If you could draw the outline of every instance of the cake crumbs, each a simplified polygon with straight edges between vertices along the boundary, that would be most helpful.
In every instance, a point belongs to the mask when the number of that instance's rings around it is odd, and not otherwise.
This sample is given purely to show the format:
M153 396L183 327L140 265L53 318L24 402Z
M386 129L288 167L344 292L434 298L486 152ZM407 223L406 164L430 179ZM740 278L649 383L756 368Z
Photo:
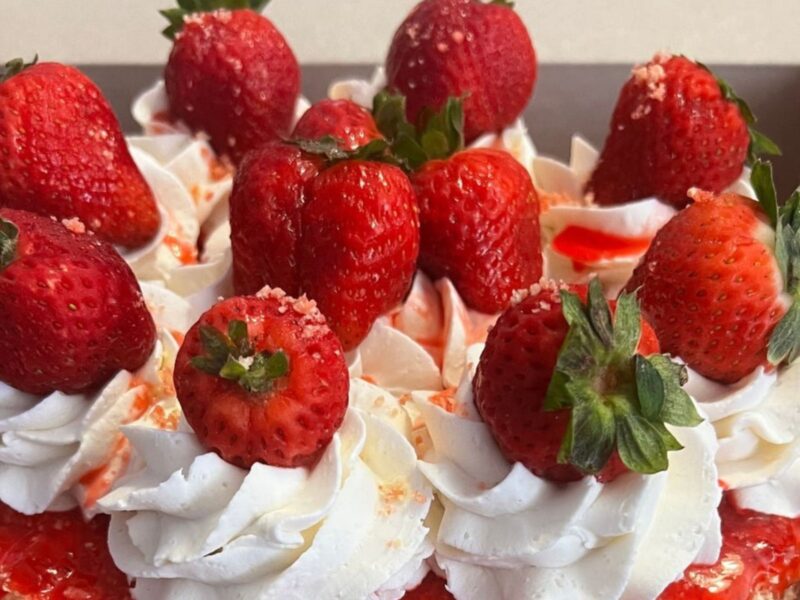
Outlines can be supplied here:
M644 85L648 91L647 96L651 99L659 102L663 101L666 95L666 86L664 82L666 78L666 73L662 64L652 62L646 65L639 65L632 70L632 74L636 83L640 85Z
M409 497L409 489L406 481L402 479L397 479L389 483L381 484L378 487L381 505L378 512L382 516L389 516L394 513L398 504L406 502Z
M397 539L392 539L394 540L389 540L386 544L387 548L392 549L400 549L403 545L401 540Z
M86 233L86 227L80 219L75 217L68 219L62 219L61 223L65 228L73 233L78 234L82 234Z

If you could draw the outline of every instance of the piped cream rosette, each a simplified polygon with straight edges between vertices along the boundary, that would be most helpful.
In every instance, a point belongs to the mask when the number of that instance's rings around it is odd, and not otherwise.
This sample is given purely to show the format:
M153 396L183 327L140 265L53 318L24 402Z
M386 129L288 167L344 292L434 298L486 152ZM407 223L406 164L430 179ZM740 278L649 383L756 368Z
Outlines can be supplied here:
M179 345L178 339L189 327L190 306L184 300L160 286L143 284L142 292L158 328L158 340L153 353L145 365L135 372L120 371L96 393L71 395L56 392L43 398L26 394L0 383L0 500L23 514L36 514L48 510L60 510L80 505L88 515L94 512L96 500L108 490L114 481L126 468L131 450L119 430L123 425L133 421L159 401L173 395L172 368Z
M546 277L571 283L587 283L594 275L600 278L608 295L614 298L627 282L655 235L677 212L674 208L652 197L616 206L596 206L584 193L584 189L598 161L599 152L578 135L572 137L570 160L566 164L551 158L537 156L533 161L534 180L542 202L541 225ZM740 178L727 190L754 198L754 191L749 183L749 169L745 169Z

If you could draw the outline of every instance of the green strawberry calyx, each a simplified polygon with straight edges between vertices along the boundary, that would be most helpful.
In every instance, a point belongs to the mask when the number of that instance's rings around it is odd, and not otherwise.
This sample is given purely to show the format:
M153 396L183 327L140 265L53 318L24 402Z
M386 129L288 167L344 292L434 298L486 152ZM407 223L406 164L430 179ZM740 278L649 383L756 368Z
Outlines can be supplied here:
M438 112L427 109L420 114L417 125L409 122L406 117L406 100L404 96L384 90L375 96L373 103L373 115L379 130L389 142L393 154L406 171L415 171L428 161L448 158L465 147L463 99L450 97Z
M19 237L19 230L17 226L10 221L0 218L0 271L9 266L15 260L17 253L17 249Z
M650 474L666 470L668 466L668 452L683 448L666 426L693 427L703 422L691 398L682 388L688 378L686 367L659 353L645 357L637 352L641 334L641 313L635 294L622 294L618 299L614 317L597 278L589 285L588 300L585 305L578 295L567 290L561 290L562 311L570 328L558 356L556 367L545 399L544 408L549 411L568 409L570 413L569 425L559 453L559 462L571 464L586 474L596 474L606 465L615 449L628 469L637 473Z
M289 371L288 357L281 349L273 353L265 352L255 352L250 342L246 322L239 320L229 321L227 335L212 326L204 325L200 327L200 339L206 354L193 357L190 362L197 369L205 373L236 382L249 393L263 393L269 391L278 379L287 375Z
M514 9L515 4L516 3L510 0L492 0L488 3L494 5L498 5L510 8Z
M330 166L339 162L350 160L362 160L387 163L399 166L398 160L394 157L389 142L384 139L376 139L354 150L343 149L343 141L331 135L327 135L318 139L299 139L286 141L287 143L298 147L306 153L324 158L327 165Z
M17 58L10 60L4 64L2 68L0 68L0 84L15 76L30 67L35 65L38 61L38 54L36 54L31 62L27 63L21 58Z
M176 35L183 29L185 18L193 14L204 12L212 12L218 10L231 10L248 9L260 13L271 0L177 0L178 8L160 10L159 12L170 23L161 33L170 40L175 40Z
M738 96L730 84L723 79L715 75L709 67L699 61L695 61L697 65L709 72L716 80L724 99L735 104L747 126L750 138L750 143L748 148L747 163L753 165L761 155L768 155L777 156L781 155L781 151L778 145L771 139L756 129L757 118L745 100Z
M774 366L792 362L800 356L800 187L794 192L783 206L779 206L773 175L773 168L771 163L759 160L752 167L751 182L761 205L775 231L775 245L774 252L786 291L791 296L791 304L787 312L774 329L768 344L767 359Z

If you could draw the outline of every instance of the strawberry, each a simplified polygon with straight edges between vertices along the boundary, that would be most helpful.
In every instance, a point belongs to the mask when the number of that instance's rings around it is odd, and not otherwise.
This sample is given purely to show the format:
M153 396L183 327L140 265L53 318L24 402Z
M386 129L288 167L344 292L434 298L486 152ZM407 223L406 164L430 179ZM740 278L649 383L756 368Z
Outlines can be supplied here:
M602 205L620 204L648 197L656 197L679 208L690 202L686 192L694 186L720 193L740 176L746 159L761 153L781 153L773 142L752 128L756 120L746 103L737 97L729 85L718 79L703 65L683 57L658 54L648 64L635 67L632 76L623 86L612 117L609 135L587 187L595 202Z
M455 600L453 595L446 589L446 581L431 571L428 574L419 586L408 592L403 596L403 600Z
M387 143L376 140L353 155L339 150L335 140L301 144L305 149L333 157L332 163L315 175L319 160L294 148L270 146L248 159L237 176L231 198L231 223L236 293L251 293L263 285L286 285L294 293L304 292L316 300L347 351L352 349L365 338L375 319L401 301L410 287L419 251L419 228L418 211L413 190L407 176L396 166L357 157L383 151Z
M268 0L250 0L232 3L228 0L181 0L178 8L161 12L171 23L163 33L174 42L164 75L171 116L184 122L194 130L207 133L215 150L238 163L247 151L289 134L300 89L300 69L294 54L283 36L269 20L258 14ZM227 10L227 6L249 5L251 9Z
M649 474L667 469L667 453L681 447L664 425L694 426L701 421L688 394L680 388L687 378L685 367L675 364L658 352L658 342L651 328L641 319L637 301L633 295L623 295L609 306L597 279L592 280L587 291L584 285L560 289L554 284L533 286L526 297L503 313L489 335L472 384L476 406L508 461L521 463L538 476L555 481L573 481L591 473L602 481L610 481L628 470Z
M114 564L107 545L108 517L101 515L86 523L80 511L52 512L27 517L0 503L0 587L6 599L57 600L71 599L94 600L110 599L126 600L131 598L129 580Z
M318 158L304 152L297 146L281 143L271 143L248 154L237 171L230 200L231 245L233 254L233 274L235 291L239 294L254 294L267 284L278 287L295 296L301 295L301 287L296 258L301 236L301 212L307 200L310 184L322 165Z
M174 379L177 396L186 417L201 443L232 464L247 469L257 462L282 467L311 466L323 452L342 422L348 405L349 376L341 345L314 303L304 296L296 300L279 289L265 288L259 295L234 297L220 302L207 311L188 332L176 360Z
M483 133L501 130L520 116L532 95L537 73L536 56L529 33L509 2L502 0L486 3L476 0L423 0L413 10L395 33L386 62L386 69L389 88L408 97L408 118L414 123L425 109L439 110L452 97L465 97L466 130L466 139L470 141Z
M718 195L696 190L691 192L694 203L678 214L659 231L628 285L628 289L640 288L642 308L658 334L665 351L679 357L700 374L723 383L736 382L759 366L777 365L800 356L800 235L800 193L796 193L783 209L778 210L770 166L759 161L753 168L753 185L758 190L761 203L730 193Z
M130 247L142 246L156 234L160 225L160 217L153 194L132 159L119 124L109 104L92 81L75 68L55 63L41 63L28 66L17 60L6 64L5 75L0 68L0 159L0 206L30 211L60 219L77 217L100 238L114 244Z
M376 120L381 131L391 143L394 153L410 172L420 209L421 237L420 266L433 278L449 277L466 303L472 308L487 313L495 313L506 307L513 291L534 284L542 276L542 257L540 245L538 196L528 173L508 152L492 149L464 149L464 119L461 101L450 99L439 113L432 113L416 128L405 120L405 98L383 92L375 100Z
M311 106L304 114L295 126L293 137L297 139L317 140L328 136L332 136L341 142L341 147L346 150L354 150L382 137L379 131L371 113L350 100L333 100L325 99Z
M45 394L58 390L68 394L84 392L97 386L121 369L136 370L148 359L155 345L156 329L132 271L111 246L88 234L75 233L62 224L34 214L10 209L0 209L0 357L0 380L22 391L35 394ZM71 229L80 231L80 222L67 222Z

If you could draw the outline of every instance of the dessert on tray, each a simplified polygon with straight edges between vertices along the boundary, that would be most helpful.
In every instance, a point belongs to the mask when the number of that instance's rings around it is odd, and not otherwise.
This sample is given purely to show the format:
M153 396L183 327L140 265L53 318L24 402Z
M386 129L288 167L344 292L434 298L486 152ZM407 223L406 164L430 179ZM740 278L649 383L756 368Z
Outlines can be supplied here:
M132 103L141 131L126 138L100 90L77 69L54 62L8 62L0 78L0 588L8 598L424 600L739 599L791 598L800 572L800 193L780 203L765 155L778 152L742 99L699 62L661 53L634 69L620 93L602 151L575 134L569 164L538 155L521 116L536 87L537 61L531 37L508 1L422 0L400 25L372 79L330 82L329 97L312 104L300 96L300 68L286 39L261 11L266 1L183 0L164 12L173 46L161 80Z

